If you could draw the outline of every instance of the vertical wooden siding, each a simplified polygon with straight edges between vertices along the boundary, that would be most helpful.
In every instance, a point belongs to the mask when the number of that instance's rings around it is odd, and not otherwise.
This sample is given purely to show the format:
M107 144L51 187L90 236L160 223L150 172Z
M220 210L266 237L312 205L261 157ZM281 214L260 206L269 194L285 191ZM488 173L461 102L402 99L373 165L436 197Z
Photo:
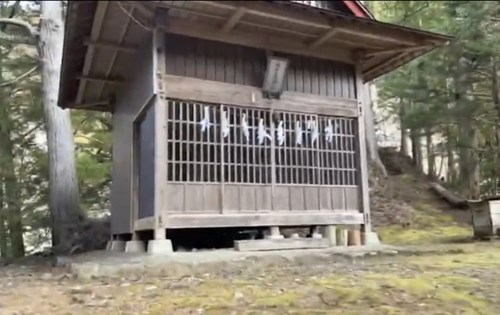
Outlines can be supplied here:
M230 44L187 37L178 35L168 34L166 40L166 56L167 74L191 77L228 83L247 85L259 87L262 83L266 68L267 61L265 52L259 49ZM348 64L332 61L286 54L279 55L289 58L290 62L285 85L285 90L310 94L356 99L354 66Z

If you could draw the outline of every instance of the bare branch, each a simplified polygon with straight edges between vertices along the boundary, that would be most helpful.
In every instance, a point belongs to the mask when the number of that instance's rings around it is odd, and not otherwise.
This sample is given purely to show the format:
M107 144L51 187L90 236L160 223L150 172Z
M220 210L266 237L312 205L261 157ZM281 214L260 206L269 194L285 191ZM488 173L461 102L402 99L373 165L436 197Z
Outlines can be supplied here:
M37 30L27 22L19 19L11 18L0 18L0 29L2 30L0 33L0 39L13 43L24 44L29 44L33 45L37 44L39 34ZM22 30L24 34L20 35L15 33L15 35L6 33L5 28L9 25L13 25Z
M37 130L41 127L43 126L44 122L41 122L39 123L25 133L20 136L20 138L25 138L27 137Z
M0 83L0 87L4 87L15 84L16 83L19 81L20 81L27 77L32 73L38 69L40 67L37 65L35 66L26 72L14 79L6 82Z

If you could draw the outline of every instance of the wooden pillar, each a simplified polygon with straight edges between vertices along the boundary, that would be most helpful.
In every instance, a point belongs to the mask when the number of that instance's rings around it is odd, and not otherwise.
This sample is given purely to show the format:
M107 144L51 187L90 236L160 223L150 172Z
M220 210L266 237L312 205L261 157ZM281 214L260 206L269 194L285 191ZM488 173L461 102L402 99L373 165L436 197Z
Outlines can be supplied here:
M159 240L166 239L166 228L164 220L165 217L164 212L166 208L167 200L167 179L168 181L167 166L168 149L167 144L167 116L166 92L164 86L164 77L166 66L164 39L164 34L156 28L153 33L153 70L155 75L153 77L155 101L154 105L155 115L155 155L154 159L155 169L155 178L154 223L154 239Z
M362 211L364 215L364 223L361 230L365 233L371 233L371 227L370 206L369 201L368 166L366 144L365 137L366 139L365 128L365 114L368 109L366 100L364 94L364 87L361 64L362 53L359 53L356 57L355 71L356 77L356 87L358 111L358 138L357 136L358 144L358 182L360 189L359 199Z

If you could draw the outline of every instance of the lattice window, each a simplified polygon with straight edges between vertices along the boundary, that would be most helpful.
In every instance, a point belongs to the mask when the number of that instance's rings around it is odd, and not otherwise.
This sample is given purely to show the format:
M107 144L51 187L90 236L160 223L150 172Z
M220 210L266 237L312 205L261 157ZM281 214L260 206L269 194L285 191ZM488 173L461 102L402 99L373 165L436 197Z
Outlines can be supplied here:
M352 186L357 185L355 119L285 112L277 112L273 114L268 110L222 105L204 104L169 100L168 105L168 181L173 182L218 182L248 184L310 185L332 185ZM203 120L207 123L203 131Z
M221 182L220 169L221 160L220 147L220 122L218 117L212 106L202 104L173 101L168 101L168 128L168 164L167 168L168 172L168 180L174 182ZM208 108L209 119L210 123L205 131L202 131L199 121L203 119L205 114L205 108Z

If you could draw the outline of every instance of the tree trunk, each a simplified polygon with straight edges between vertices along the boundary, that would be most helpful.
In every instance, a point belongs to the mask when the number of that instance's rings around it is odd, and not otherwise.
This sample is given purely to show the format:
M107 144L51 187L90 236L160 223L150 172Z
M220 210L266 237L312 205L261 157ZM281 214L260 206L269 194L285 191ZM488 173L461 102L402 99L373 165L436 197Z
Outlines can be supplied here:
M437 183L430 183L429 186L430 188L444 199L450 204L453 206L458 207L464 207L467 205L467 201L463 198L447 190L443 187Z
M400 138L401 136L400 145L400 151L402 155L407 156L408 156L408 151L406 139L408 138L407 129L405 123L405 119L404 119L406 112L405 105L402 99L400 97L400 103L399 101L400 106L399 110L400 130Z
M2 105L0 117L0 164L1 172L0 177L3 181L4 187L3 201L6 210L5 215L8 227L11 244L11 255L15 257L20 257L24 256L23 228L21 210L18 194L18 181L15 173L13 147L10 137L10 128L11 124L7 112L6 106Z
M455 158L453 148L453 144L451 130L449 123L446 128L446 140L447 162L447 182L455 182L457 178L456 170L455 165Z
M372 106L370 86L369 84L364 84L365 91L364 96L366 104L365 122L366 126L365 132L367 149L368 155L369 160L372 164L384 178L388 176L387 171L379 156L377 142L375 137L374 116Z
M500 156L500 85L500 68L497 61L493 57L492 62L493 65L492 70L492 94L493 102L495 106L495 110L497 111L497 125L495 126L496 134L496 153L494 156L494 170L495 180L494 178L495 186L494 184L495 189L494 194L497 195L497 185L498 177L500 174L500 166L498 162L499 161L498 156Z
M419 134L419 131L414 128L413 127L410 131L411 146L412 152L412 158L413 164L418 170L422 170L422 163L421 165L422 159L421 146Z
M8 237L7 228L5 224L6 222L6 216L4 210L4 206L3 181L0 177L0 257L4 258L9 256L8 247Z
M426 128L425 132L426 136L426 143L427 163L428 177L431 178L435 178L436 173L435 170L435 158L434 153L432 147L432 133L430 129L431 128Z
M467 186L469 194L469 198L475 200L480 199L480 170L478 150L478 136L477 129L474 125L467 128L469 148L467 154L468 167L467 182Z
M78 186L75 162L74 142L70 117L70 112L57 106L60 79L59 75L62 57L64 30L61 1L41 1L41 24L39 49L42 62L42 80L44 115L47 133L47 141L49 157L50 207L53 223L52 238L57 251L66 251L71 250L74 233L79 230L79 226L83 218L79 203Z
M5 190L3 196L6 212L6 219L8 227L11 244L11 255L14 257L20 257L24 256L24 250L23 231L21 209L18 194L18 182L15 172L13 146L11 139L11 130L12 124L9 115L6 103L7 98L2 88L0 91L0 178L3 182ZM3 81L2 72L3 52L0 52L0 81Z
M460 181L470 199L479 199L480 195L480 174L478 148L478 133L476 123L474 119L475 115L475 110L473 92L474 87L470 80L470 62L464 58L460 58L458 66L457 85L457 93L458 95L457 106L459 110L459 126L461 126L462 131L461 135L462 139L461 143L462 147L460 157L461 170Z
M19 199L19 187L17 178L15 172L13 146L11 139L10 137L1 139L1 143L4 148L3 156L5 157L4 165L5 197L7 208L7 220L11 245L11 253L13 257L24 257L25 251L23 237L23 229L21 209L21 203Z

